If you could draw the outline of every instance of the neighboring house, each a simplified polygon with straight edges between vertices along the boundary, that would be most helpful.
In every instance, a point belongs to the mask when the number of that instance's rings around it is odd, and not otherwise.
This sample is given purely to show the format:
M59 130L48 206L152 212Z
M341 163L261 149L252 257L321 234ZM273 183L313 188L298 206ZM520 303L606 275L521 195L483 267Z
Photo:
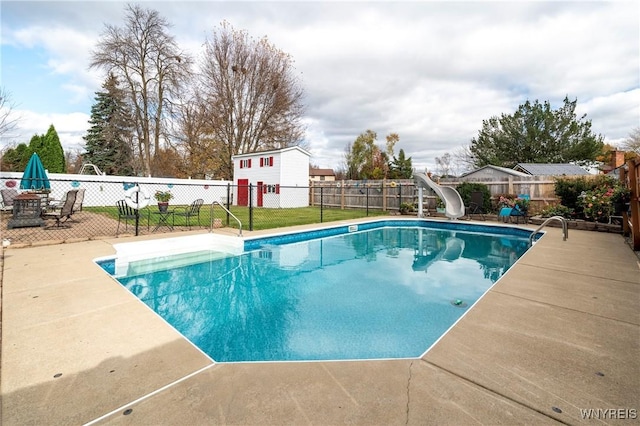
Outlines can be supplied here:
M335 174L333 169L310 168L309 172L310 180L313 181L335 181Z
M611 153L611 159L609 164L603 165L600 169L601 173L616 177L619 177L619 168L625 166L625 151L612 150Z
M566 163L518 163L513 169L533 176L566 176L587 175L591 174L588 171L577 165Z
M589 175L589 172L578 165L566 163L519 163L512 169L490 165L484 166L480 168L464 174L460 176L460 180L469 181L488 179L496 179L512 177L547 176L566 176Z
M472 181L490 179L501 179L511 177L527 177L531 175L515 170L502 167L490 165L488 165L461 175L459 179L463 181Z
M250 202L255 207L279 208L284 207L304 207L309 205L308 187L309 183L309 167L310 153L297 146L276 150L272 150L231 156L234 164L234 182L237 186L237 193L234 199L234 205L241 206L248 206Z
M512 169L490 165L485 166L460 176L459 181L466 182L482 182L488 186L493 197L503 194L528 194L531 200L541 200L545 202L556 199L553 176L566 176L589 175L589 172L576 165L564 163L559 164L543 163L519 163Z

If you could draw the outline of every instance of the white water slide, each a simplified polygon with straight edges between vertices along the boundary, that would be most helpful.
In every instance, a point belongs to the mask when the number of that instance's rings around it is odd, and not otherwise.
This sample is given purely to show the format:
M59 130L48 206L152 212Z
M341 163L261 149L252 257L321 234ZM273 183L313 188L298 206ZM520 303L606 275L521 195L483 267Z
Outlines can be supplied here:
M441 198L445 204L445 215L451 219L457 219L465 215L465 208L464 203L459 193L453 188L445 186L442 186L434 182L425 174L414 174L414 179L420 188L429 188L433 190L439 198ZM422 208L422 195L420 190L419 195L419 203L418 210L419 216L421 216Z

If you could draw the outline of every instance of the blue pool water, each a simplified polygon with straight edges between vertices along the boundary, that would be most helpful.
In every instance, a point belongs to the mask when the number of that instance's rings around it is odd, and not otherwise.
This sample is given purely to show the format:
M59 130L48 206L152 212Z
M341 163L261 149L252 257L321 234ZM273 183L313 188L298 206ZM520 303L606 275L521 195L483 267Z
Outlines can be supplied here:
M294 360L368 359L419 357L463 315L528 248L528 233L491 235L487 233L416 227L395 226L378 228L286 244L275 244L273 238L244 243L252 249L237 257L205 251L158 262L152 259L129 266L130 275L116 278L127 288L210 357L219 362ZM113 274L113 262L100 262L103 268Z

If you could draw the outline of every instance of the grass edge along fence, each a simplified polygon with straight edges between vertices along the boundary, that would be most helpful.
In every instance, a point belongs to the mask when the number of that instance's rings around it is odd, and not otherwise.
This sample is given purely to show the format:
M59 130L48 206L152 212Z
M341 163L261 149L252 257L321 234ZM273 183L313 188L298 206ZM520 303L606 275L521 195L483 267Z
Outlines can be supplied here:
M223 204L242 220L244 230L260 230L295 225L318 223L398 213L403 205L417 203L417 189L413 179L397 180L388 180L313 182L307 187L280 187L278 192L265 187L249 186L249 199L244 206L237 206L238 187L227 181L109 176L49 174L52 186L51 197L60 200L68 189L82 188L86 189L83 214L74 215L70 226L59 229L24 228L16 230L7 230L5 217L11 213L3 213L3 237L29 242L54 239L63 240L116 236L121 233L131 234L131 222L122 232L123 224L119 223L115 201L123 198L126 189L139 182L151 198L155 190L168 190L172 192L171 208L185 207L198 198L204 199L199 222L200 227L209 229L212 225L211 204L215 201ZM502 193L528 193L532 195L532 207L536 202L546 205L558 203L554 190L555 178L543 177L465 181L488 185L493 196ZM148 208L139 214L137 232L152 233L160 221L159 215L150 213L152 209L158 209L153 197ZM0 176L1 188L15 187L23 174L2 172ZM638 210L638 165L632 162L630 169L635 172L626 175L627 181L634 177L635 193L631 207ZM437 197L428 188L424 193L423 205L427 211L435 211ZM214 214L224 226L237 227L234 220L219 207ZM190 229L182 216L174 216L171 222L180 230ZM440 185L455 187L464 181L459 179L441 179ZM630 230L640 230L640 225L634 224L631 214L625 224ZM305 206L291 208L270 206L285 206L299 202L301 197ZM275 197L281 197L281 203L274 204ZM640 237L635 237L640 245ZM85 220L90 216L93 220Z

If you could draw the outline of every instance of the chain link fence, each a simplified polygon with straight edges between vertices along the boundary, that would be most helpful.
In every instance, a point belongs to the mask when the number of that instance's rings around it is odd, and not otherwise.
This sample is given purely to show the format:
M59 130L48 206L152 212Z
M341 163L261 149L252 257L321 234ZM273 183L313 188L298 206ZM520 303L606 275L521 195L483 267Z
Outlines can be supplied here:
M338 203L335 194L341 187L336 184L327 187L264 185L236 186L227 181L196 181L173 179L168 184L166 179L141 178L74 175L67 179L50 179L51 191L26 191L17 189L20 180L4 174L1 183L3 200L0 226L3 240L10 241L12 246L30 245L64 241L69 242L120 236L147 235L163 232L178 232L192 230L214 230L224 227L247 230L257 230L304 224L320 223L387 214L399 208L399 199L383 207L375 189L363 193L358 202ZM172 195L165 210L156 199L156 192L168 192ZM64 202L71 193L76 197L73 203ZM412 190L406 189L407 194L401 196L409 201Z

